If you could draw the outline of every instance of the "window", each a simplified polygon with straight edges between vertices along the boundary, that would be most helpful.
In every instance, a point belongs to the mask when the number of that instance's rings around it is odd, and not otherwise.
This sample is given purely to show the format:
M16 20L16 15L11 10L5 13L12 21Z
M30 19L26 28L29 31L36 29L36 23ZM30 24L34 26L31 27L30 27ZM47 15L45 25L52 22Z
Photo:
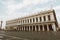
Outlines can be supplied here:
M21 23L23 23L23 20L21 20Z
M26 24L26 19L25 22Z
M36 22L38 22L38 18L36 18Z
M42 21L41 17L40 16L40 21Z
M28 22L29 24L29 20L28 18Z
M31 18L30 21L31 22L32 22Z
M43 15L44 21L46 21L46 17L44 16Z
M35 22L34 18L33 17L33 22Z
M21 23L22 25L22 21L21 19Z
M24 19L23 22L24 24Z
M50 15L48 15L48 20L52 20L50 18Z
M21 21L18 22L21 23Z
M44 30L43 29L42 27L44 26L40 25L40 30Z

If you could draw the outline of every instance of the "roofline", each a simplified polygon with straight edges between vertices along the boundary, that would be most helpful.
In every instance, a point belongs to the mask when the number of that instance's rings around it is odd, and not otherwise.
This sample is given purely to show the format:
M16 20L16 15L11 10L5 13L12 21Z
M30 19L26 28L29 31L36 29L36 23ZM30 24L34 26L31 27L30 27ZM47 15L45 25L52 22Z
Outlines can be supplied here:
M16 18L17 19L8 20L5 22L12 21L22 19L31 17L44 14L47 13L49 13L55 10L53 9L51 10L47 10L39 12L37 13L39 14L36 14L28 16Z

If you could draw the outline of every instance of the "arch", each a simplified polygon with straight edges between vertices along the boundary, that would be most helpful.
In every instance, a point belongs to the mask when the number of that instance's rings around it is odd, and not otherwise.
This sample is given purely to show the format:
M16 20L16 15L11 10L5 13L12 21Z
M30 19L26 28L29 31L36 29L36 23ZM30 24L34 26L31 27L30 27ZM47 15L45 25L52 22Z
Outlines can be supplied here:
M47 25L44 25L44 31L47 31Z
M49 24L49 30L52 31L53 31L52 24Z

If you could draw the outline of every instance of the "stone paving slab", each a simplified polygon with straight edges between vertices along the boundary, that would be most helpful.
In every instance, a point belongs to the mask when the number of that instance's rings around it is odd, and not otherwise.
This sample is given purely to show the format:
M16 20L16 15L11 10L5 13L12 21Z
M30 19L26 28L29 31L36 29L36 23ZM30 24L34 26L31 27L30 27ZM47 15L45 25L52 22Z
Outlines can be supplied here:
M4 32L1 32L0 35L0 40L60 40L60 32L23 32L19 31L21 32L17 31L8 31Z

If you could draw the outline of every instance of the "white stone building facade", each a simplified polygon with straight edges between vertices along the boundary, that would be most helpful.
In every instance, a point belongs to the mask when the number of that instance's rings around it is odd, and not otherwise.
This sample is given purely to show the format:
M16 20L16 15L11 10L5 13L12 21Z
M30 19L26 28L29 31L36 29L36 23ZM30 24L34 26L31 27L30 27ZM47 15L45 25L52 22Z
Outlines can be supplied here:
M2 30L2 25L3 21L0 21L0 30Z
M48 11L43 11L37 14L26 17L15 19L6 21L6 30L13 30L26 31L57 31L58 25L57 19L56 18L55 11L53 10L46 10Z

